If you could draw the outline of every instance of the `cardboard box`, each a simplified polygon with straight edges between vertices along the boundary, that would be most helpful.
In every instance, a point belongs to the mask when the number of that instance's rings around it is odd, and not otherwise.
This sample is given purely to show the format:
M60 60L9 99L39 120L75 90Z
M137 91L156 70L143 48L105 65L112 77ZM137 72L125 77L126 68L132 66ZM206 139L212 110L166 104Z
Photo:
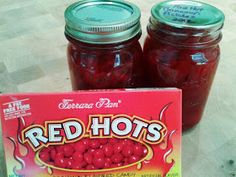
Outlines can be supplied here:
M5 95L1 95L0 100L0 111L2 122L2 132L7 168L8 177L64 177L93 176L97 177L102 176L132 177L136 176L149 177L160 177L164 176L181 177L181 90L175 89L129 89L127 90L110 90L86 91L66 93L48 93Z

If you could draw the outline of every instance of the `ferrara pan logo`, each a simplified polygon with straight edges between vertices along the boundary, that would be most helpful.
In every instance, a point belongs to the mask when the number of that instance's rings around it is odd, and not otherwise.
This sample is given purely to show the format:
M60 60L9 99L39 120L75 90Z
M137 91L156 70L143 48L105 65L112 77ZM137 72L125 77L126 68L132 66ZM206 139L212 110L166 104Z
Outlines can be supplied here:
M108 98L100 98L97 102L93 103L78 103L73 101L75 100L71 99L63 99L61 103L59 103L58 108L61 109L85 109L102 108L118 108L119 106L122 102L121 100L112 101Z

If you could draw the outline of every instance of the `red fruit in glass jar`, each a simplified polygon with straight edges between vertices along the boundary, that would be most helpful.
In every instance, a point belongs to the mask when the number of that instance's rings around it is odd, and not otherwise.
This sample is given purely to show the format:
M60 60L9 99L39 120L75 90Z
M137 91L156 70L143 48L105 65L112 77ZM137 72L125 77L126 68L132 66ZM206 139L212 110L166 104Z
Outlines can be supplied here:
M102 25L109 26L109 31L113 33L115 36L107 38L108 37L103 38L104 34L96 34L102 38L104 42L97 41L93 39L94 34L87 33L88 40L82 40L82 43L80 37L72 36L66 31L66 37L69 41L67 50L68 62L71 75L73 90L84 89L108 89L134 87L143 86L142 80L143 72L142 49L140 43L138 41L141 35L139 25L139 21L138 16L134 17L132 12L129 19L127 23L130 27L122 31L117 31L116 25L112 25L110 23L104 24ZM69 30L71 28L70 24L76 25L77 21L69 20L71 23L66 25ZM121 13L121 18L117 22L115 19L114 24L123 19L122 10L115 13ZM119 35L119 42L117 42L115 38ZM136 27L137 33L131 29ZM84 25L87 23L85 18ZM129 38L126 37L128 33ZM135 24L132 23L135 21ZM106 45L104 41L107 43Z
M105 165L105 159L103 158L94 158L93 161L94 166L99 169L103 169Z
M84 161L84 157L82 153L80 152L75 152L72 156L73 160L74 160L79 163L80 162Z
M94 158L104 158L105 156L104 151L100 149L96 150L95 150L93 154Z
M63 150L65 157L71 157L73 155L74 151L74 150L73 146L69 145L65 145L63 149Z
M116 143L116 145L115 143L113 147L114 149L114 153L117 154L115 153L120 153L122 151L123 147L124 146L120 143Z
M120 154L114 154L111 158L112 162L118 164L116 163L120 163L123 159L123 156Z
M113 150L114 152L113 147L113 146L109 144L105 145L103 148L104 154L108 157L112 156L113 154Z
M44 151L40 153L40 158L43 162L47 162L51 159L50 158L49 152L45 151Z
M130 164L133 163L134 163L140 160L140 157L136 155L133 155L128 158Z
M62 168L66 168L67 165L66 162L65 158L56 158L55 161L55 166Z
M130 81L131 78L133 73L132 72L131 70L133 66L132 67L132 63L126 63L125 66L116 67L114 70L114 72L112 74L112 80L113 80L118 83L121 83L125 81L127 82Z
M100 143L99 140L92 139L91 141L90 139L89 145L91 148L96 149L100 147Z
M124 157L128 157L132 155L133 153L133 148L135 147L131 146L128 146L124 148L123 147L122 154Z
M90 153L88 152L84 154L84 159L86 163L91 164L92 164L93 159L93 155Z

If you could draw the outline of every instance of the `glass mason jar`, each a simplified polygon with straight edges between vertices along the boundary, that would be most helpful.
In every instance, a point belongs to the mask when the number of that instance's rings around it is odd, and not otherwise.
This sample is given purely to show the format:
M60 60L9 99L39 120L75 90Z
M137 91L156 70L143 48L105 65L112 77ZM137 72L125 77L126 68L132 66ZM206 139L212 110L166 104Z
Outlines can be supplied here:
M154 6L151 11L152 15L147 29L148 33L144 46L144 57L146 61L146 67L147 77L149 80L149 86L154 87L177 87L182 89L183 93L183 129L185 130L191 128L197 124L201 119L208 96L214 77L217 67L219 61L220 53L219 43L222 37L221 29L222 29L224 21L224 14L218 9L210 5L203 3L194 1L182 0L172 1L165 1Z
M142 49L139 40L141 33L140 17L141 15L139 8L133 4L122 1L110 0L87 0L77 2L68 7L65 13L66 26L65 29L65 35L69 41L67 54L69 67L73 90L84 89L105 89L114 88L135 87L142 86L143 82L143 76Z

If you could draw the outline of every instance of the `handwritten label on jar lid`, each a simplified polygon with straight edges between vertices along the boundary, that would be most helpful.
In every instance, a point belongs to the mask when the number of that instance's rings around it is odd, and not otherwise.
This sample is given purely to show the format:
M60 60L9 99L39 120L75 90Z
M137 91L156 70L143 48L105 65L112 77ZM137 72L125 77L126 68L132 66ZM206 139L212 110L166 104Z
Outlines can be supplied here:
M224 13L215 7L205 3L195 1L187 0L169 0L156 4L152 9L152 16L156 21L178 28L184 28L205 29L215 29L221 28L224 22Z
M166 16L172 17L172 20L175 21L190 23L195 23L194 20L194 19L198 18L201 14L201 13L204 9L202 7L192 6L187 6L175 5L177 6L168 7L164 7L163 10L163 15Z

